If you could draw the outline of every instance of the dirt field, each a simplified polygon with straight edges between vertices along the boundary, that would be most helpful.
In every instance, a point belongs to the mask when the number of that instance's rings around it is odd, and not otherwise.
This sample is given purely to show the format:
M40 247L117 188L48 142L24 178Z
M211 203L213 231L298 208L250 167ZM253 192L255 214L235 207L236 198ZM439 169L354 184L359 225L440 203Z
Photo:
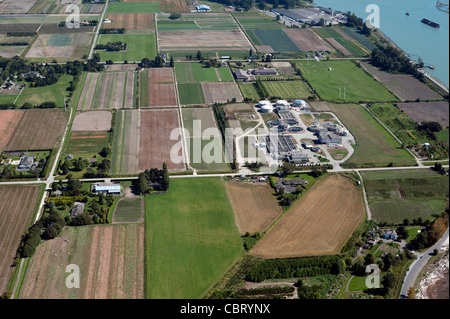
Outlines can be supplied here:
M138 110L123 110L117 112L115 136L114 137L112 171L115 173L127 174L132 173L136 173L138 169L139 140L140 136L140 116L141 112Z
M107 71L135 71L138 67L138 65L134 64L113 64L107 66Z
M313 31L309 29L285 29L284 33L285 32L298 48L302 51L333 51L332 47L327 44L325 40L324 40L317 34Z
M158 39L160 49L181 48L207 48L212 50L214 48L231 48L242 49L251 48L250 43L242 32L238 30L225 31L197 30L195 31L190 31L158 32Z
M108 131L111 127L112 113L108 111L90 111L86 112L78 113L75 117L72 127L72 131Z
M20 14L27 13L33 6L37 1L38 0L5 0L0 3L0 14Z
M22 237L28 228L32 223L32 215L39 196L40 190L40 186L0 186L0 275L0 294L3 294L6 290L9 279L14 269L11 265Z
M148 77L148 80L142 81L142 86L146 85L143 83L148 83L147 89L148 93L144 91L145 89L141 87L144 93L143 94L148 96L143 96L141 102L141 107L177 107L176 89L175 91L173 70L170 68L151 68L140 74L143 77Z
M264 258L281 258L335 254L339 252L354 230L364 217L365 211L361 188L354 186L352 179L337 175L331 175L316 184L304 195L251 251L252 255Z
M60 45L56 43L58 45L48 45L52 37L57 36L61 36L54 34L40 34L28 52L25 57L28 58L69 58L80 57L84 54L88 53L90 44L92 39L93 35L89 34L67 34L67 36L71 37L69 45Z
M66 227L59 237L41 244L32 258L22 285L19 298L26 299L142 299L144 295L144 224L123 224L121 225L112 225L73 227ZM70 273L66 271L66 267L70 264L78 265L80 273L80 289L66 287L66 280Z
M218 103L225 103L232 100L234 98L236 98L236 102L242 102L243 98L238 86L237 86L235 82L201 82L204 95L205 103L209 104Z
M281 215L283 211L276 198L273 194L273 190L268 184L259 184L235 182L227 182L226 187L227 193L234 211L236 223L241 235L244 235L247 231L252 235L256 232L263 232L275 221L277 217Z
M152 168L162 168L163 162L166 162L169 171L181 171L185 169L184 163L174 163L171 159L170 151L175 144L180 143L180 140L170 140L170 135L173 129L181 127L180 126L178 110L172 109L154 109L150 110L141 110L140 131L139 158L139 171Z
M1 110L0 113L0 153L8 143L11 137L19 123L24 113L23 111L19 110Z
M371 74L373 75L376 80L380 82L391 91L399 98L403 101L414 100L418 98L422 100L439 100L443 98L440 95L416 79L412 75L400 74L392 74L384 72L374 67L366 62L360 62L363 67Z
M185 0L162 0L164 1L160 1L160 5L162 13L163 12L189 12L189 9Z
M78 103L77 110L102 109L111 109L134 108L134 81L135 73L132 71L119 71L115 72L88 73L85 80L82 93Z
M343 54L343 55L348 56L352 55L350 51L349 51L343 46L333 38L327 38L327 41L331 43L330 44Z
M22 53L27 47L28 46L1 46L0 49L0 56L6 58L11 58L17 55L18 56L20 56Z
M19 150L37 150L52 149L57 146L64 132L67 120L67 114L61 109L35 109L31 110L27 110L24 114L11 137L6 149L10 151Z
M128 14L116 13L113 14L107 14L107 18L111 19L111 23L103 23L101 27L105 29L116 28L124 28L128 31L137 30L155 30L154 17L154 13L130 13Z
M439 122L444 128L449 126L449 102L419 102L417 103L398 103L397 106L413 120L418 123L424 122L431 121Z

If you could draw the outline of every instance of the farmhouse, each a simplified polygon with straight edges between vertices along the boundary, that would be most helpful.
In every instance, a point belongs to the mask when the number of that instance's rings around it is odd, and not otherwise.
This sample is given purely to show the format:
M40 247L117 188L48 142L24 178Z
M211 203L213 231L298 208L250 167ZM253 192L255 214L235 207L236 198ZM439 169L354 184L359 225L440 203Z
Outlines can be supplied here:
M21 158L19 165L17 170L20 171L25 171L30 170L34 162L35 156L25 156Z
M98 194L119 195L121 194L121 188L120 184L104 183L94 183L92 186L92 193Z
M235 78L238 80L244 81L248 81L250 78L249 74L245 71L239 69L234 71Z
M81 202L76 202L75 201L74 206L70 211L70 217L73 218L82 213L83 213L85 204Z
M204 12L211 11L211 8L209 6L205 5L200 5L196 6L196 8L197 12Z
M270 68L260 67L262 68L254 69L251 71L253 75L277 75L277 71L274 69Z

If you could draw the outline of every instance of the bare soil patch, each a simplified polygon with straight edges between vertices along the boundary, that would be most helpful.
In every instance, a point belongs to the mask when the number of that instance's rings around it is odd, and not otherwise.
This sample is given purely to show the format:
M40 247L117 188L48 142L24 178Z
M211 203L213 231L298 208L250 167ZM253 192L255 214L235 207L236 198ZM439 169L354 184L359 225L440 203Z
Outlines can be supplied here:
M309 29L285 29L284 33L285 32L298 48L302 51L333 51L332 47L324 40L317 34L313 31Z
M6 148L6 149L11 151L18 150L35 150L52 149L57 146L64 132L67 120L67 114L61 109L34 109L30 110L26 110L11 138Z
M449 102L419 102L417 103L398 103L397 106L413 120L417 123L427 122L432 121L439 122L442 127L449 127Z
M365 211L361 188L354 185L352 179L339 175L330 175L316 184L296 203L255 247L251 250L250 254L264 258L282 258L308 256L329 255L338 253L349 238L354 230L364 217Z
M263 232L275 221L277 217L281 215L283 211L281 207L273 194L273 189L265 183L261 184L234 182L226 182L226 190L235 214L236 223L242 236L248 231L251 235L257 232Z
M439 100L443 98L440 95L422 83L411 75L403 74L392 74L384 72L373 66L367 62L360 62L364 69L366 69L376 80L380 82L391 91L398 97L403 101L414 100L418 99L425 100Z
M39 196L40 190L39 186L18 186L0 186L0 276L0 294L5 293L11 275L14 270L11 266L22 237L25 233L28 227L31 226L33 212Z
M333 38L327 38L327 40L330 44L344 55L346 56L350 56L352 55L350 51L349 51L343 46Z
M164 161L170 171L181 171L185 169L184 162L176 163L171 159L171 150L174 145L181 142L181 137L176 140L171 140L170 137L172 130L180 127L178 110L174 109L150 109L141 111L140 132L139 159L139 171L152 168L162 168Z
M111 19L111 23L104 23L101 27L107 29L116 28L124 28L127 30L155 30L154 17L154 13L115 13L113 14L107 14L107 18Z
M0 153L8 143L15 130L19 123L24 113L23 111L19 110L0 110Z
M234 49L243 48L251 48L251 46L245 35L239 30L223 31L199 30L197 31L191 31L159 32L158 39L160 48L170 49L171 48L236 48Z
M242 102L243 98L238 86L233 82L203 82L202 84L203 94L204 92L205 103L209 104L218 103L225 103L232 100L234 98L236 98L236 102Z
M112 114L110 111L90 111L78 113L75 117L72 127L72 131L106 131L110 130L111 126Z
M3 0L0 4L0 14L20 14L27 13L34 5L37 1L38 0Z

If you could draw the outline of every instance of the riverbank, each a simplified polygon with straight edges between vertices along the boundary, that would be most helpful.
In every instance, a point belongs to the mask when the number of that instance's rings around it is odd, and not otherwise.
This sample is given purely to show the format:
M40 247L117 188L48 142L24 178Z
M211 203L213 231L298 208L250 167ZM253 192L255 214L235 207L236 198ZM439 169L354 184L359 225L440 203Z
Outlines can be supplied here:
M446 253L440 258L434 261L432 264L428 265L424 271L424 274L418 285L417 290L416 299L449 299L449 256L448 245L446 248Z

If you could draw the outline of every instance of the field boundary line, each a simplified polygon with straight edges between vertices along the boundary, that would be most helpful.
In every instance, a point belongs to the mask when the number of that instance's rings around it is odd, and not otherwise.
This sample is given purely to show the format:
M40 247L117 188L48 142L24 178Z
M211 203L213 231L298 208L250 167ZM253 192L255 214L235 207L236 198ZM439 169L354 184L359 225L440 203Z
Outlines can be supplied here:
M244 35L254 51L255 52L259 52L256 48L254 44L253 43L250 38L245 31L245 30L241 25L234 15L232 14L230 14L230 15L238 26L239 29Z
M367 219L370 220L372 220L372 216L370 208L368 202L367 195L365 189L365 184L362 176L359 171L356 171L360 179L361 183L362 192L365 206L366 210Z

